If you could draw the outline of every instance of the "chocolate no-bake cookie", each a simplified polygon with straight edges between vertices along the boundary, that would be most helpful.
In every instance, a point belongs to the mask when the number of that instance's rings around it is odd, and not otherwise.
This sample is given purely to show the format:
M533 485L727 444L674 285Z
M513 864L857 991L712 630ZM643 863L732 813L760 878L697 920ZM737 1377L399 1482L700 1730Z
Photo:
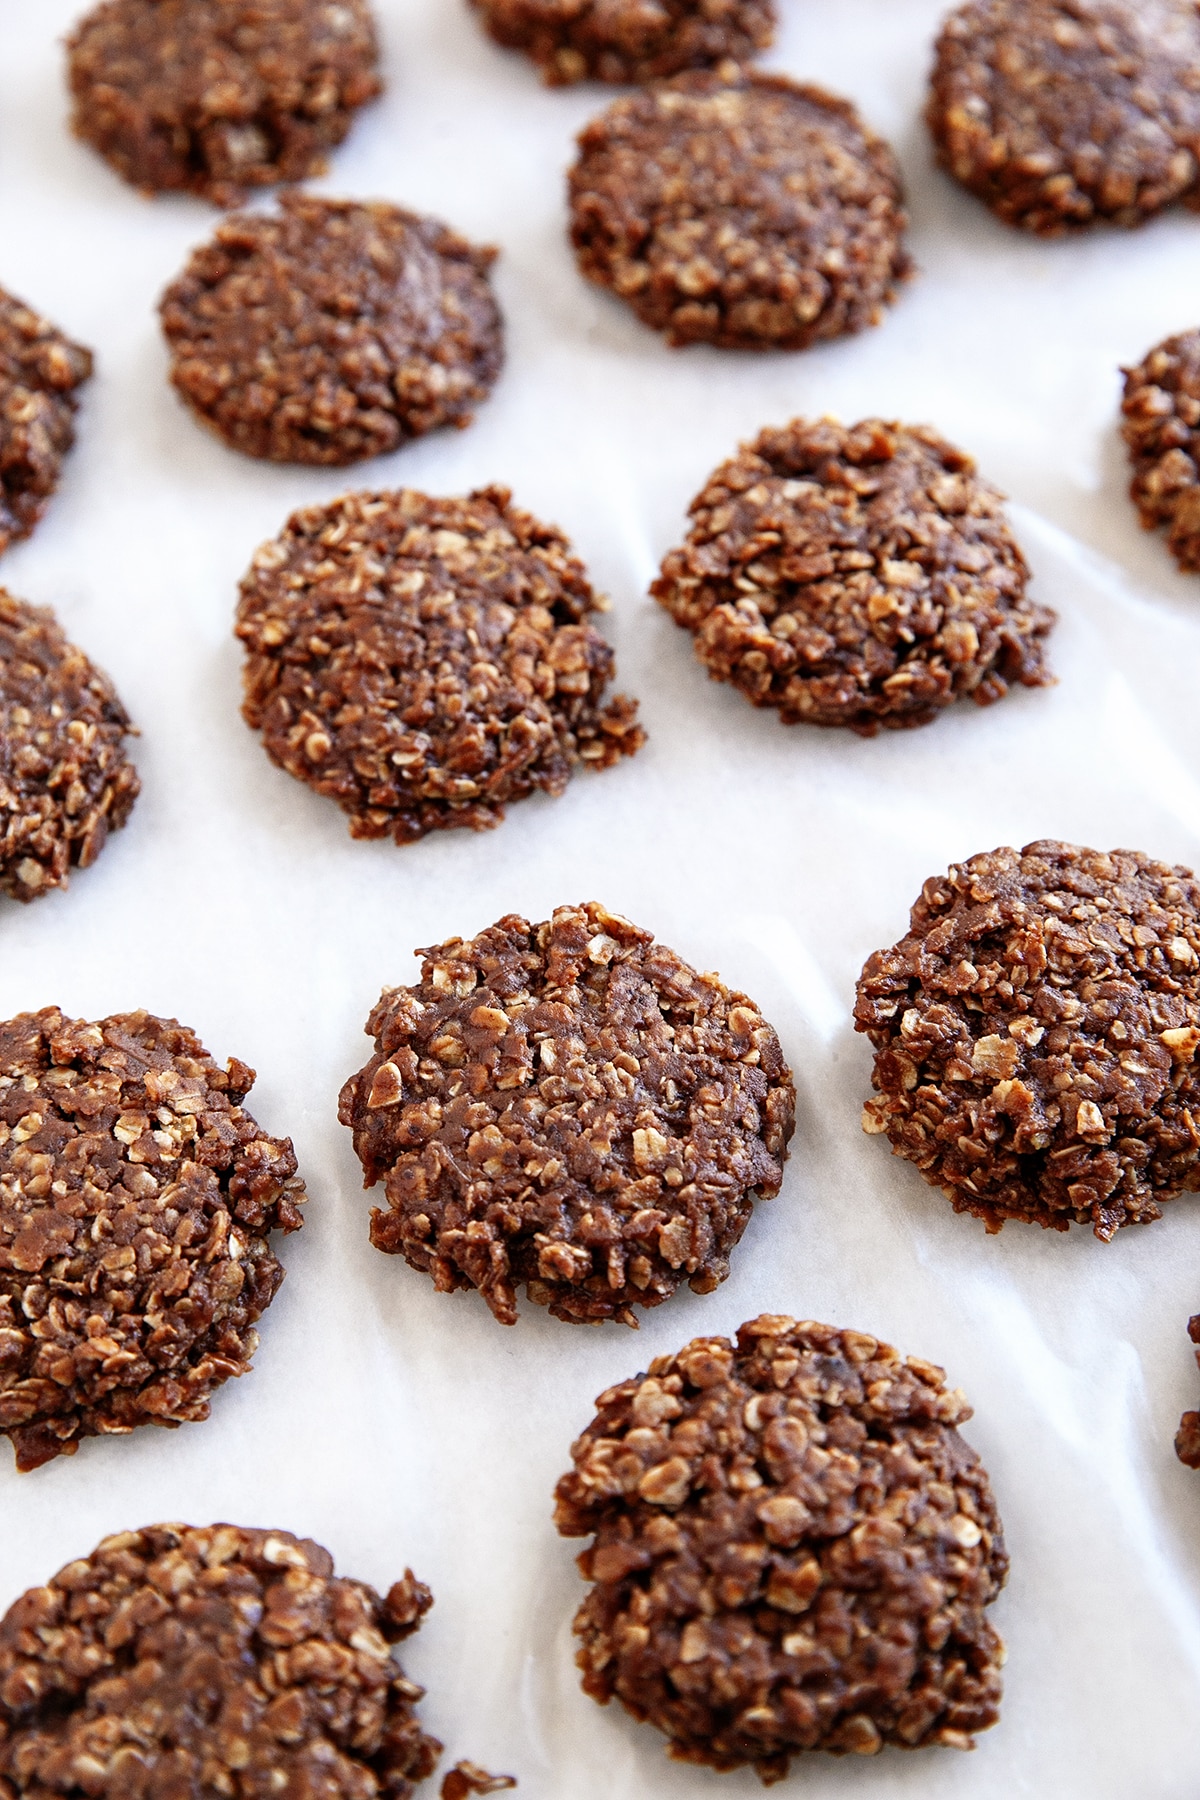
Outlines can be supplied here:
M560 795L578 768L606 769L644 743L634 700L603 697L613 671L613 652L588 617L603 607L564 534L511 505L508 490L493 486L463 498L437 499L412 490L356 494L293 514L283 533L260 550L242 585L236 630L247 649L243 714L278 765L342 806L354 837L413 842L434 829L496 826L509 803L537 791Z
M382 202L343 202L287 194L273 214L239 214L222 222L163 296L159 312L172 357L171 380L193 412L232 447L254 457L285 462L342 465L392 451L410 439L447 424L464 427L490 392L503 361L502 321L487 275L497 252L472 245L441 223Z
M866 1103L865 1130L882 1134L961 1210L977 1214L993 1232L1013 1218L1066 1230L1072 1222L1091 1223L1097 1237L1108 1241L1119 1227L1157 1219L1160 1201L1200 1186L1200 885L1191 872L1124 849L1107 854L1051 840L975 856L925 884L904 940L870 957L859 980L855 1022L876 1047L873 1081L879 1097Z
M944 1371L858 1332L767 1314L741 1327L736 1341L702 1337L599 1396L597 1416L571 1449L575 1468L558 1483L556 1523L563 1536L594 1536L578 1565L592 1587L574 1620L585 1691L604 1704L615 1695L632 1714L667 1733L672 1757L721 1769L752 1763L768 1783L786 1775L790 1755L805 1749L871 1755L886 1745L966 1748L999 1717L1001 1645L985 1614L1008 1573L1002 1531L987 1474L956 1428L972 1415L962 1391L946 1389Z
M0 588L0 890L26 902L67 884L70 867L88 868L101 853L109 832L125 825L141 787L137 773L125 752L124 739L134 729L109 679L67 640L50 610L27 605Z
M1200 1469L1200 1411L1190 1411L1183 1414L1175 1440L1176 1454L1185 1465L1194 1469ZM1188 1334L1194 1345L1200 1345L1200 1313L1189 1320ZM1195 1353L1198 1365L1200 1363L1200 1348Z
M333 1559L320 1545L282 1530L167 1524L118 1533L17 1600L0 1621L0 1795L35 1799L84 1794L131 1800L283 1795L310 1800L406 1800L436 1764L442 1746L422 1730L415 1708L424 1691L405 1676L390 1647L417 1629L433 1597L408 1571L383 1600L369 1585L334 1574Z
M696 653L714 679L729 681L757 706L777 707L784 721L848 726L861 734L928 723L947 705L964 694L985 705L1003 696L1013 680L1032 687L1049 683L1042 643L1056 615L1027 598L1028 567L1004 517L1001 495L976 475L974 461L929 429L869 419L850 428L825 418L767 430L716 471L690 507L691 529L685 544L669 553L651 591L678 624L694 633Z
M69 340L55 327L5 290L0 288L0 553L33 531L58 484L63 459L73 444L77 391L93 372L91 352Z
M208 1417L210 1395L224 1380L247 1372L259 1340L253 1326L277 1293L284 1273L267 1240L271 1231L299 1228L304 1194L290 1140L268 1137L242 1105L255 1072L234 1058L221 1069L187 1028L141 1011L86 1023L49 1008L0 1023L0 1434L11 1438L20 1470L32 1469L97 1434L125 1434L141 1424L175 1425Z
M1125 370L1122 432L1134 470L1131 492L1145 530L1166 529L1169 549L1183 572L1200 572L1200 330L1175 335L1154 348L1141 364Z
M383 1179L389 1208L372 1213L371 1242L431 1275L440 1291L477 1287L500 1322L515 1323L517 1286L564 1321L636 1320L631 1308L660 1304L682 1283L707 1294L723 1280L756 1198L777 1194L794 1122L794 1085L775 1033L752 1002L597 903L560 907L546 924L508 915L470 941L455 938L426 951L419 984L385 991L367 1023L377 1053L342 1089L338 1117L351 1128L368 1187Z
M773 39L777 16L775 0L474 0L490 35L501 45L528 53L549 85L567 84L589 78L612 82L642 83L667 77L685 69L718 65L725 59L742 60L767 47Z
M381 91L375 26L368 0L105 0L78 23L68 42L73 129L131 183L146 192L188 190L222 205L236 204L254 187L301 180L322 170L325 152L344 139L356 110Z
M865 128L852 105L817 88L724 65L720 70L691 72L617 101L583 130L569 182L572 241L584 276L627 301L642 320L677 345L701 340L726 347L798 349L876 324L911 266L902 242L906 223L898 168L890 148Z
M939 39L927 116L940 164L1006 222L1048 237L1103 221L1135 226L1180 197L1191 203L1200 166L1200 14L1192 0L971 0L948 17Z

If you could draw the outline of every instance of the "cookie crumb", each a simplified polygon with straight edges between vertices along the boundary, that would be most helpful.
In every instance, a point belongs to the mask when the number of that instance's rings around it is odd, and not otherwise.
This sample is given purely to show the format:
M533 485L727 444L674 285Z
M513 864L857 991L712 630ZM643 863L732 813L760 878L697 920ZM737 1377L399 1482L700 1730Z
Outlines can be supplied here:
M469 1800L472 1795L482 1796L516 1788L518 1784L514 1777L506 1775L493 1776L476 1764L461 1760L441 1781L441 1800Z

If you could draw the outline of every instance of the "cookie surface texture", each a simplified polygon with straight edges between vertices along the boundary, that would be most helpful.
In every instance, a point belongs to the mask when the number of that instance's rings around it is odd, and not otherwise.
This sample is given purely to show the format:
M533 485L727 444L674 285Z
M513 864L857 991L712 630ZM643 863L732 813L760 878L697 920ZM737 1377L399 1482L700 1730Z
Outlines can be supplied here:
M1200 573L1200 331L1191 331L1169 338L1150 352L1142 363L1125 371L1122 430L1134 473L1130 491L1145 530L1165 529L1169 548L1182 572Z
M547 84L560 85L591 78L610 82L639 84L692 68L714 66L728 58L740 61L767 47L773 39L777 13L775 0L474 0L492 37L506 47L524 51L533 59Z
M320 1546L281 1530L166 1524L116 1534L16 1601L0 1621L0 1791L6 1795L216 1796L285 1793L329 1800L361 1800L383 1794L406 1800L435 1764L441 1746L422 1731L414 1706L424 1691L406 1678L389 1647L416 1629L432 1598L409 1571L383 1599L367 1584L335 1575L332 1557Z
M94 367L90 351L72 342L19 299L0 288L0 553L33 531L58 484L63 460L73 443L78 389L88 380Z
M98 858L110 832L125 825L141 787L123 744L133 727L109 679L67 640L50 610L31 606L0 589L0 888L20 901L30 901L68 883L71 867L87 868Z
M949 16L939 39L927 115L940 164L1008 223L1049 237L1103 221L1132 227L1181 197L1191 202L1200 164L1200 16L1189 0L974 0Z
M975 1213L994 1231L1013 1218L1065 1230L1074 1222L1090 1224L1103 1241L1120 1227L1159 1218L1159 1201L1200 1186L1200 1083L1194 1058L1200 1045L1200 886L1191 872L1124 849L1108 853L1041 840L1018 852L1010 847L977 856L926 882L903 940L869 959L859 982L855 1022L876 1047L873 1083L879 1095L864 1108L864 1130L881 1134L951 1199L955 1210Z
M412 491L357 494L294 514L283 534L261 549L242 585L236 632L246 647L244 716L279 767L336 801L349 816L351 836L410 843L437 829L490 828L503 820L506 804L537 791L559 796L578 768L604 769L637 750L644 740L633 700L603 697L614 668L612 650L588 617L602 606L563 533L511 505L507 489L487 488L464 498L438 499Z
M515 1322L517 1286L564 1321L635 1320L632 1307L658 1305L685 1282L702 1294L719 1285L757 1199L777 1193L794 1121L794 1086L776 1035L752 1001L695 970L654 937L594 903L560 908L539 926L510 914L469 942L457 938L425 952L420 984L385 991L366 1025L377 1053L342 1089L339 1117L352 1128L367 1187L383 1178L389 1208L372 1213L371 1242L432 1275L438 1289L478 1288L501 1323Z
M323 170L325 152L345 138L356 110L381 91L374 19L367 0L107 0L84 17L67 41L73 131L102 155L122 177L145 192L188 190L223 206L237 204L252 188L304 179Z
M503 362L502 322L487 275L496 252L473 246L438 221L379 202L340 202L288 194L274 213L237 215L222 222L163 296L159 311L172 358L171 381L195 414L233 448L253 457L291 463L343 465L392 451L404 442L443 425L465 426L490 392Z
M0 1023L0 1432L12 1439L19 1469L32 1469L97 1434L124 1434L143 1424L175 1425L208 1417L210 1396L225 1380L248 1371L258 1340L253 1326L270 1304L284 1276L267 1234L297 1229L304 1194L290 1140L267 1136L241 1104L255 1072L234 1059L220 1069L191 1030L141 1011L88 1023L51 1008Z
M731 348L798 349L878 323L910 266L902 241L906 223L898 169L890 147L867 130L850 104L819 89L726 66L721 71L691 72L615 102L579 134L579 155L569 177L571 236L583 275L628 302L641 319L677 345L700 340Z
M808 1749L870 1756L885 1745L971 1748L973 1735L998 1719L1002 1646L984 1612L1007 1577L1007 1555L988 1476L956 1428L972 1414L961 1390L947 1390L943 1371L861 1333L767 1314L741 1327L737 1339L699 1338L599 1397L597 1416L571 1449L575 1468L558 1483L556 1522L563 1536L594 1538L578 1563L591 1588L574 1620L585 1691L604 1704L615 1696L634 1715L667 1733L672 1757L723 1769L751 1763L768 1783L786 1775L790 1756Z
M925 724L960 696L986 705L1004 695L1013 681L1035 687L1049 682L1042 645L1056 615L1027 598L1028 568L1004 516L1000 493L978 477L972 460L929 429L868 420L849 428L827 419L768 429L715 472L690 507L691 529L685 544L669 553L651 591L678 624L694 633L696 653L713 678L732 683L756 705L777 708L785 722L848 726L860 733Z

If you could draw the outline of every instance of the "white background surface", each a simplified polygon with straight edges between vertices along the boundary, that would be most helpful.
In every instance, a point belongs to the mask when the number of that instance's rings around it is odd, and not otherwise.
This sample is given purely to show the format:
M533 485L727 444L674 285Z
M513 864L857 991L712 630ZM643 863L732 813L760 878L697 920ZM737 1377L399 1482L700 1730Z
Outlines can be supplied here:
M404 1663L430 1690L423 1716L453 1751L520 1774L525 1800L688 1800L759 1792L751 1772L721 1777L667 1762L659 1734L581 1695L569 1628L582 1585L550 1522L551 1491L598 1390L698 1332L728 1331L763 1308L859 1327L945 1365L977 1407L967 1431L992 1472L1014 1566L994 1616L1010 1648L1003 1719L972 1754L887 1752L872 1761L801 1758L790 1781L808 1796L1183 1800L1196 1794L1200 1671L1200 1482L1171 1452L1179 1412L1200 1396L1184 1328L1200 1301L1200 1213L1193 1197L1110 1245L1013 1226L991 1240L858 1128L872 1058L848 1023L854 979L869 951L900 936L923 877L974 851L1050 835L1200 864L1200 591L1136 525L1115 427L1119 364L1200 318L1200 219L1181 212L1138 232L1056 245L1023 241L932 171L919 114L939 0L791 0L771 64L846 92L898 147L910 187L918 276L878 331L797 357L671 350L577 275L563 233L563 176L574 132L608 97L600 88L547 93L524 61L492 48L460 0L379 0L389 90L335 157L325 192L393 198L503 247L496 280L508 323L509 366L476 424L347 473L266 467L240 459L193 423L169 390L153 304L215 215L199 201L140 199L67 134L60 40L75 0L0 0L0 280L98 352L62 490L35 538L4 558L0 579L21 597L55 606L67 631L112 674L141 730L142 801L94 870L26 910L0 899L0 1016L52 1003L89 1018L142 1005L191 1023L217 1057L238 1054L261 1072L250 1105L267 1129L293 1135L311 1199L253 1374L219 1392L209 1424L100 1442L24 1478L0 1457L0 1607L112 1530L169 1518L283 1526L329 1544L341 1569L384 1587L411 1563L438 1599ZM514 1330L369 1247L358 1166L334 1112L338 1087L369 1051L360 1028L381 986L415 978L412 947L583 897L601 899L753 995L778 1028L798 1079L799 1126L781 1197L758 1209L724 1286L707 1299L683 1293L632 1332L561 1325L528 1306ZM413 485L451 494L492 478L569 531L612 602L619 685L639 695L651 741L634 763L517 807L494 834L446 834L405 849L351 842L339 811L274 769L238 716L240 656L230 631L238 575L294 506L361 485ZM708 469L765 423L823 411L929 420L965 446L1008 492L1041 596L1063 614L1050 648L1062 685L872 741L781 724L704 678L688 642L645 593Z

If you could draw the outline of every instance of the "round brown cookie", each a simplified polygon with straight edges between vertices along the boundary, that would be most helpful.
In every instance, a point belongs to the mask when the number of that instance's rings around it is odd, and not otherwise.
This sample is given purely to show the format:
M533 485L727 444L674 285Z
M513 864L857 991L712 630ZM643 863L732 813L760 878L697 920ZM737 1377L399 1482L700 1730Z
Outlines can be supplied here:
M926 725L949 703L968 693L981 706L1002 697L1013 680L1032 687L1050 684L1042 643L1057 615L1027 598L1028 568L1004 518L1001 494L976 476L974 462L928 428L868 420L849 428L825 418L767 430L716 471L690 507L692 526L685 544L669 553L651 591L678 624L694 633L696 653L714 679L731 682L756 705L777 707L784 721L847 726L865 736L881 728Z
M713 66L728 58L742 60L769 46L774 36L777 17L775 0L474 0L492 37L505 47L527 52L549 85L561 85L589 78L612 82L644 83L691 68Z
M208 1417L210 1395L226 1379L247 1372L259 1339L252 1326L270 1304L284 1276L267 1234L299 1228L303 1190L290 1140L267 1137L242 1105L255 1073L234 1058L221 1070L187 1028L142 1011L89 1023L49 1008L0 1023L0 1433L12 1439L19 1469L30 1470L97 1434L124 1434L143 1424L175 1425Z
M1190 331L1169 338L1150 352L1141 364L1123 371L1125 379L1122 432L1134 471L1131 492L1144 529L1166 528L1168 545L1181 571L1200 572L1200 331Z
M1008 223L1049 237L1103 220L1134 226L1194 189L1200 142L1200 14L1189 0L972 0L949 16L939 38L927 116L940 164Z
M503 362L502 320L486 274L497 252L473 246L438 221L380 202L341 202L287 194L274 214L239 214L220 223L212 241L198 249L159 303L163 329L172 354L171 381L196 415L232 447L250 456L282 462L343 465L392 451L406 441L443 425L466 426L491 390Z
M617 101L583 130L569 182L572 241L584 276L627 300L641 319L677 345L704 340L724 347L798 349L876 324L911 266L901 240L906 224L898 168L889 146L866 130L852 105L817 88L724 65L719 71L692 72Z
M509 490L493 486L463 498L438 499L411 490L356 494L293 514L281 536L262 547L242 584L236 631L247 649L243 714L278 766L334 800L349 814L351 836L410 843L435 830L498 825L508 803L540 790L558 796L579 767L608 768L644 743L634 700L603 697L614 668L612 650L587 617L604 607L564 534L510 505Z
M648 933L594 903L561 907L542 925L509 914L469 942L457 938L425 951L420 984L385 991L366 1025L377 1053L342 1089L338 1117L351 1127L368 1188L383 1177L389 1210L372 1212L371 1242L431 1274L440 1291L477 1287L500 1322L515 1323L517 1286L564 1321L635 1320L632 1307L658 1305L683 1282L703 1294L721 1283L757 1198L777 1194L794 1122L794 1084L775 1033L750 999L691 967Z
M71 866L89 867L102 851L110 831L125 825L140 790L138 775L124 748L124 740L134 729L109 679L67 640L50 610L30 606L0 589L0 888L18 900L30 901L56 887L66 887Z
M236 204L254 187L304 179L324 168L324 153L345 138L355 111L381 91L374 19L367 0L107 0L85 16L68 40L73 129L131 183L146 192L186 189L222 205Z
M886 1745L967 1747L998 1718L1002 1646L984 1613L1008 1574L1002 1529L986 1472L955 1428L972 1415L961 1390L947 1390L943 1371L861 1333L766 1314L740 1328L736 1348L725 1338L700 1338L598 1397L598 1414L571 1449L575 1468L558 1483L556 1523L563 1536L594 1536L578 1565L592 1587L574 1619L585 1691L603 1704L616 1696L630 1713L667 1733L672 1757L725 1770L750 1762L768 1783L786 1775L790 1755L805 1749L871 1755Z
M376 1794L406 1800L434 1766L442 1746L422 1731L414 1706L424 1691L405 1676L389 1647L415 1630L433 1598L409 1571L383 1599L365 1583L337 1576L327 1550L282 1530L164 1524L108 1536L91 1555L72 1561L47 1584L27 1591L0 1621L0 1794L40 1800L83 1793L135 1799L282 1794L325 1800L364 1800Z
M978 855L925 884L904 940L870 957L859 982L855 1021L876 1047L873 1083L879 1094L864 1109L864 1129L889 1135L895 1153L908 1159L962 1211L975 1213L995 1232L1009 1217L1066 1230L1072 1222L1091 1223L1097 1237L1108 1241L1119 1227L1159 1218L1158 1201L1200 1186L1200 1088L1194 1058L1200 1043L1200 887L1192 873L1123 849L1108 854L1052 841Z
M1183 1414L1175 1440L1175 1448L1178 1458L1187 1466L1194 1469L1200 1468L1200 1412L1192 1411ZM1193 1344L1200 1345L1200 1315L1195 1315L1189 1320L1188 1333ZM1196 1359L1200 1364L1200 1348L1196 1352Z
M9 292L0 287L0 553L33 531L57 486L64 456L73 444L77 389L89 379L94 365L90 351L75 344Z

